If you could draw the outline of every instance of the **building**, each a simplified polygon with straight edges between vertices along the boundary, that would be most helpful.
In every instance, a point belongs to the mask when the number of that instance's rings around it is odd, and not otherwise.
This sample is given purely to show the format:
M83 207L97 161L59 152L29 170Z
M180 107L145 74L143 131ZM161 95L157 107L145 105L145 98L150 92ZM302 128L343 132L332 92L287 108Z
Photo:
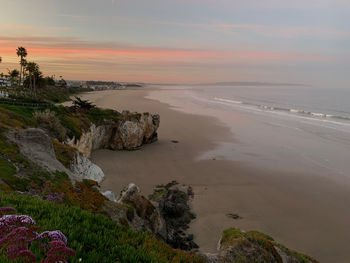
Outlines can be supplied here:
M9 87L11 86L11 82L9 80L7 76L3 76L2 78L0 75L0 87Z

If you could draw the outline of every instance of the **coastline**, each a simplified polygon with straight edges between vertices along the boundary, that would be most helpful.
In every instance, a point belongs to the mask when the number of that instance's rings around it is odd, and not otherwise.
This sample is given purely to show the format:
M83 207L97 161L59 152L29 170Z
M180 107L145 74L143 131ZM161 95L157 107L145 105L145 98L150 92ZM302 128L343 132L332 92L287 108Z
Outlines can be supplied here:
M272 235L280 242L292 248L306 253L323 261L345 262L343 254L348 240L343 230L345 222L338 226L324 215L324 209L313 206L321 194L316 192L321 189L332 191L333 196L328 205L333 205L340 198L348 198L344 193L347 189L339 185L331 184L327 178L318 178L314 175L307 175L295 173L282 173L267 169L259 169L240 162L225 160L195 160L198 155L214 148L218 143L217 138L234 141L234 137L228 128L214 118L188 114L173 110L169 105L144 98L148 94L147 90L137 89L130 89L121 91L106 91L83 94L84 99L89 99L99 106L118 110L147 111L161 114L161 123L159 131L159 141L135 152L113 152L106 150L96 151L91 159L104 170L106 178L102 185L104 189L118 192L128 183L133 182L140 186L146 195L150 194L155 185L175 180L193 186L195 194L193 208L197 216L188 232L195 234L195 241L199 244L201 251L214 252L222 230L233 226L248 230L257 229ZM236 220L226 217L228 213L238 214L244 219ZM334 207L331 213L337 213L341 207ZM334 230L327 229L333 223ZM318 226L313 226L314 221L318 221ZM171 142L171 140L179 140L177 144ZM333 215L341 219L342 214ZM327 241L328 250L324 249ZM332 251L333 255L329 255L328 251Z

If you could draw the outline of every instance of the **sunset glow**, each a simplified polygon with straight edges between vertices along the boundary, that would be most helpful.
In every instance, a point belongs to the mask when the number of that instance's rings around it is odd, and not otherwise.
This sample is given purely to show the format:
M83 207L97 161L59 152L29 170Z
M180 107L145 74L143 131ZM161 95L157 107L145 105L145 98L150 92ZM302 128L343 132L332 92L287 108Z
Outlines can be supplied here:
M14 10L17 4L9 2L2 4L3 14L0 18L0 52L3 62L0 66L0 72L6 72L8 68L17 68L18 60L15 51L18 46L25 46L29 53L29 59L38 62L45 74L63 75L69 79L101 79L121 81L170 82L239 81L245 80L295 82L314 84L324 83L330 76L323 73L332 72L332 79L337 79L340 85L344 85L344 68L348 67L350 31L349 23L345 21L345 16L350 10L350 5L345 1L307 1L308 5L298 1L291 3L284 1L284 5L279 5L280 1L269 0L263 5L258 1L200 1L159 1L155 0L144 2L134 0L130 1L113 1L109 0L97 1L53 1L35 0L35 10L27 1L23 1L23 10ZM267 69L277 75L271 80L271 74L266 74ZM16 13L16 17L8 15ZM309 69L309 75L304 74Z

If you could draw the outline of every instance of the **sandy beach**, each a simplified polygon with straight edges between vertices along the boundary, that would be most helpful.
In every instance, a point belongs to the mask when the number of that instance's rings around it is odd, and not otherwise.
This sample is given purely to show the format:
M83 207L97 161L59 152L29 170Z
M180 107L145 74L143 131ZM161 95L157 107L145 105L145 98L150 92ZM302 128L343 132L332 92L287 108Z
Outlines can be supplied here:
M158 142L148 145L137 151L119 151L100 150L93 153L92 160L103 169L106 176L102 184L103 190L111 190L118 194L123 187L132 182L139 185L145 195L151 194L154 185L175 181L193 186L195 195L192 205L197 217L190 226L189 233L193 233L201 251L215 252L222 230L232 226L247 230L257 230L267 233L288 247L310 255L323 262L348 262L346 252L350 243L350 236L347 231L350 227L350 212L349 208L350 198L350 184L311 172L306 174L300 172L256 167L251 163L212 158L199 161L198 156L213 149L222 141L229 141L235 144L238 138L222 123L217 118L180 112L166 104L145 98L150 90L144 89L129 89L114 91L103 91L84 94L83 98L93 102L100 107L143 112L158 113L161 117ZM226 216L230 213L238 214L242 219L234 220ZM237 116L237 120L242 126L245 122ZM172 139L179 142L173 144Z

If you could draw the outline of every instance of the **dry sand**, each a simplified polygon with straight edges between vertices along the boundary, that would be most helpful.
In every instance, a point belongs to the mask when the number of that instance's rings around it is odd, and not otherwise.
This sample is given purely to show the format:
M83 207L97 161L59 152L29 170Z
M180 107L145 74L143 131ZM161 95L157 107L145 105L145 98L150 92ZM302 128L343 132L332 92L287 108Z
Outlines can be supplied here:
M104 91L85 94L83 97L92 101L99 106L119 110L127 109L133 111L159 113L161 117L158 142L146 146L140 150L131 152L125 151L115 152L107 150L100 150L93 153L92 160L102 168L106 176L102 185L103 189L113 190L116 194L126 185L131 182L140 186L145 195L149 195L155 185L169 182L173 180L194 186L195 197L192 205L197 216L188 232L195 234L195 239L202 251L214 252L222 231L229 227L237 227L247 230L259 230L271 235L278 241L291 248L315 257L322 262L348 262L346 253L350 243L350 237L347 232L350 228L349 187L317 175L289 173L271 170L261 170L244 164L231 161L213 160L195 161L197 155L213 148L218 140L235 140L229 129L213 118L182 113L170 108L165 104L144 98L148 92L142 89L117 91ZM238 214L244 219L234 220L226 217L228 213ZM180 143L174 143L170 141L175 139Z

